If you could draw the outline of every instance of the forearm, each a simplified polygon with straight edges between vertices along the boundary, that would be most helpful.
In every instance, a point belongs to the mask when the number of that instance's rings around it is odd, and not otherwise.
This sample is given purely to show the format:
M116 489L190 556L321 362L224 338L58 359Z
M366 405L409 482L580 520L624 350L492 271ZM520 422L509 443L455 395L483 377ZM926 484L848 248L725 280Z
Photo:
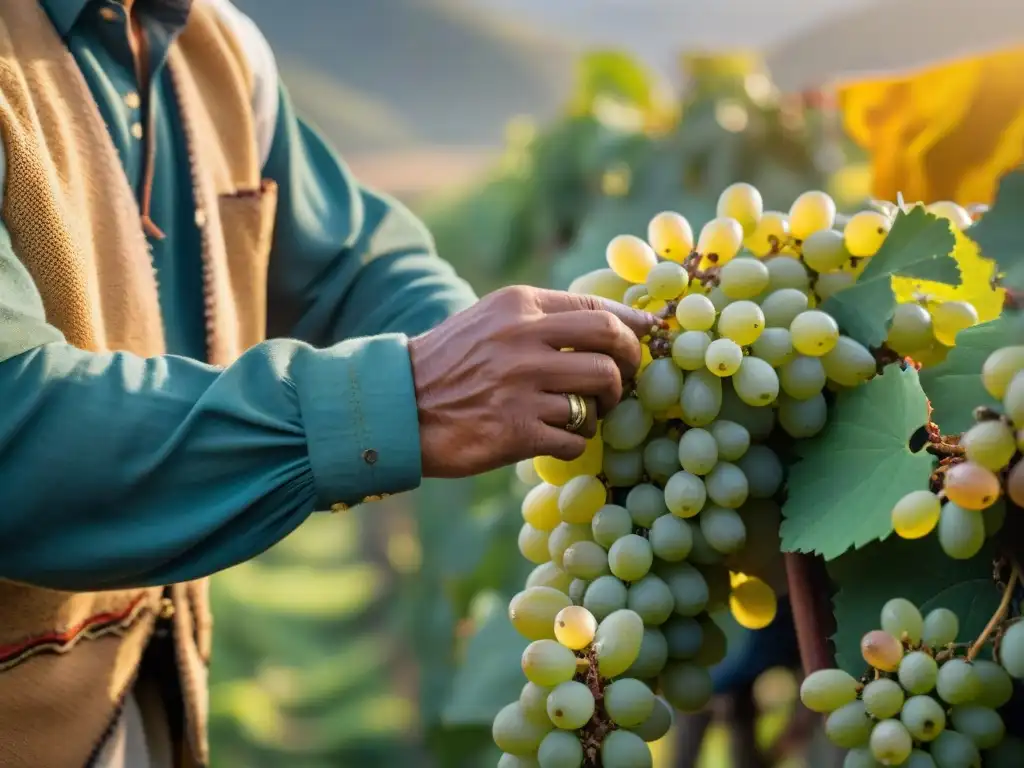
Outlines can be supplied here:
M62 344L46 344L0 364L0 477L5 498L0 512L0 577L61 589L85 590L168 583L206 576L257 555L287 535L315 509L359 501L366 495L401 491L418 485L420 469L416 410L404 337L356 340L321 351L290 340L258 345L225 371L171 355L147 360L125 354L93 355Z

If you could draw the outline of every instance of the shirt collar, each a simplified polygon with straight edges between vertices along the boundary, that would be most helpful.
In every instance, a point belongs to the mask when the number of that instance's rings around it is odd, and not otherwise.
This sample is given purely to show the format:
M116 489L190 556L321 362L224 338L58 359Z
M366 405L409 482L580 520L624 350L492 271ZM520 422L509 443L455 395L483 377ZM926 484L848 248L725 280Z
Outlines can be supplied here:
M76 21L83 11L93 0L40 0L42 6L50 18L59 34L64 38L68 37ZM165 22L172 23L178 23L183 27L193 0L137 0L149 11Z

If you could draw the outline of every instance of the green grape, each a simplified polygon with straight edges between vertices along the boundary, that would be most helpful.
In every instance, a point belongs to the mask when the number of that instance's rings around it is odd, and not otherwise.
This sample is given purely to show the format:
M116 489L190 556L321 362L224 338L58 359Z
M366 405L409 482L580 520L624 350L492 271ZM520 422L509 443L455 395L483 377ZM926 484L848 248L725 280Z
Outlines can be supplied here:
M566 731L556 730L547 734L541 743L538 750L538 765L542 768L581 768L584 756L582 745L578 737Z
M845 671L838 669L823 669L810 673L801 684L799 693L801 702L813 712L824 714L830 713L856 700L860 686L859 682Z
M903 657L904 649L900 642L890 634L882 630L874 630L865 634L861 641L861 650L864 660L875 669L887 672L896 672Z
M809 309L809 300L806 293L796 288L782 288L773 291L760 302L767 327L780 327L788 330L794 319L803 312Z
M991 353L986 359L982 367L982 383L989 394L997 400L1001 400L1005 395L1010 383L1020 371L1024 370L1024 345L1015 345L1000 348Z
M972 740L956 731L950 730L945 730L934 739L930 746L930 753L935 763L938 768L981 768L982 764L980 753Z
M551 723L546 711L546 702L552 688L535 684L528 681L522 688L519 699L519 703L524 717L534 723L550 728Z
M629 487L640 481L644 473L643 455L641 451L637 450L617 451L605 445L603 453L602 466L602 472L609 487Z
M655 697L651 689L637 679L623 678L612 683L605 688L603 704L608 715L615 724L624 728L630 728L642 724L653 712L655 704Z
M722 554L709 545L699 526L693 526L691 530L693 537L693 547L687 561L700 565L714 565L722 562L723 558Z
M746 236L750 236L755 232L763 212L763 202L761 194L756 187L744 182L736 182L725 188L719 197L717 204L717 216L731 218L740 223Z
M528 491L521 504L521 512L524 520L537 530L549 532L561 522L558 503L561 488L542 481Z
M926 309L919 304L911 303L901 303L896 306L886 341L887 345L898 354L907 355L915 353L931 344L933 338L931 318Z
M775 425L774 409L750 404L742 400L735 390L735 380L731 379L724 384L722 406L720 412L720 418L733 421L744 427L750 434L752 442L764 441L769 437ZM748 370L743 376L748 376L752 370ZM747 396L757 393L748 391Z
M791 337L788 327L774 327L770 326L765 328L761 335L753 344L751 348L753 355L765 361L774 368L780 367L793 358L794 354Z
M674 606L673 596L667 584L656 575L649 573L630 585L628 590L627 607L641 617L647 627L661 625L671 616Z
M677 262L682 262L693 251L694 239L692 228L687 219L679 213L668 211L664 211L654 216L648 224L647 239L652 249L662 258Z
M678 264L672 261L664 261L657 264L649 271L645 282L648 295L652 298L666 301L674 299L682 294L687 287L689 280L688 273Z
M911 753L907 761L902 764L900 768L936 768L936 765L930 754L918 749L914 749Z
M741 226L736 220L729 217L718 217L706 223L702 228L699 235L696 250L713 264L723 265L732 259L738 252L742 244L743 236L743 230Z
M781 367L778 372L779 382L782 390L791 397L798 400L806 400L820 393L824 388L826 380L826 375L824 367L818 358L798 355Z
M869 740L873 726L873 721L867 713L863 701L853 701L838 708L829 715L825 723L825 732L830 741L838 746L849 749L859 747L867 744Z
M724 554L730 554L740 551L746 543L746 529L741 517L734 509L717 506L712 506L703 510L699 517L701 531L708 543L716 550Z
M972 663L974 670L980 681L981 687L980 692L975 701L976 704L994 709L998 709L1006 705L1013 696L1014 691L1012 679L1003 667L992 661L980 659L975 659Z
M560 611L572 603L565 593L550 587L536 586L517 593L510 601L508 611L510 621L519 633L530 640L551 639L555 637L554 620Z
M954 705L970 703L981 693L981 681L971 664L961 659L949 659L939 667L936 685L936 691L943 700L949 704Z
M656 486L648 483L642 483L630 490L626 498L625 505L635 526L643 528L649 528L657 518L669 513L663 491Z
M999 660L1006 672L1016 679L1024 679L1024 622L1018 620L1007 628L1003 633L999 648Z
M653 424L653 419L649 412L645 410L639 401L631 397L622 401L606 414L602 426L602 439L615 450L628 450L640 446L647 437Z
M880 678L867 684L863 690L862 699L869 715L881 720L893 717L899 714L904 703L904 692L899 683L887 678Z
M719 335L732 341L741 346L748 346L758 338L765 327L765 318L760 306L751 301L736 301L725 307L720 313L717 326Z
M708 332L697 330L684 330L673 342L671 353L672 360L679 368L685 371L694 371L705 368L705 352L712 339Z
M534 467L532 459L526 459L519 462L515 465L515 471L518 479L522 484L531 488L541 482L541 480Z
M1006 388L1003 400L1003 405L1005 414L1013 423L1019 427L1024 427L1024 373L1018 372L1010 381Z
M702 647L704 638L702 625L693 617L674 615L660 628L667 642L669 659L685 660L694 658Z
M523 671L528 680L542 686L552 687L572 679L576 668L576 658L572 651L552 639L534 640L523 652L521 663Z
M873 355L866 347L853 339L846 336L840 336L833 349L820 358L821 363L828 378L843 386L854 387L870 379L875 375L877 364Z
M938 525L938 537L940 545L947 556L956 559L969 559L981 550L985 541L985 534L983 518L978 512L965 509L952 502L947 502L942 508Z
M591 540L592 536L590 525L560 523L551 533L547 541L549 558L558 568L563 568L563 556L567 548L575 542Z
M657 264L657 258L652 248L641 239L632 235L620 235L613 238L608 244L606 250L606 259L609 266L620 278L631 283L644 283L649 273Z
M572 579L554 563L550 561L538 565L532 570L525 583L526 588L537 587L550 587L567 594Z
M697 514L704 506L707 496L705 484L701 478L684 470L674 474L667 482L664 491L665 502L671 514L681 518L690 518Z
M637 398L646 411L653 413L664 411L678 403L683 383L683 373L676 364L669 358L660 358L652 361L638 377L636 385Z
M768 211L763 214L755 227L754 232L745 239L744 244L755 256L761 258L775 251L787 240L789 233L789 224L788 215L777 211Z
M939 521L941 510L941 502L935 494L927 490L916 490L905 495L897 502L892 511L892 522L894 530L902 539L917 539L926 536L935 528Z
M659 696L655 696L652 712L644 722L630 730L639 736L646 742L658 741L668 733L673 724L673 715L672 708L665 699Z
M579 578L574 578L570 585L568 594L572 602L577 605L582 604L582 600L589 583L587 580Z
M734 390L739 399L747 405L756 407L769 405L778 397L780 385L779 377L774 368L768 363L754 356L746 356L743 360L732 381Z
M638 580L647 574L653 561L653 554L650 543L644 538L635 534L629 534L616 541L608 551L608 561L612 574L626 582L630 582Z
M668 648L667 641L658 627L645 627L640 649L637 658L625 673L627 677L642 679L654 678L659 674L667 662L668 658Z
M662 694L675 708L687 713L697 712L704 708L710 700L713 693L713 682L707 669L694 663L683 661L672 661L666 667L659 678Z
M834 229L823 229L812 233L803 241L802 252L803 259L807 266L819 273L832 271L840 268L848 261L850 255L845 246L843 235Z
M810 291L810 276L802 262L798 259L787 255L779 255L767 259L765 263L769 271L769 290L776 290L790 288L806 293Z
M814 436L823 429L827 420L827 404L823 395L819 394L807 400L797 400L787 397L780 397L777 417L780 425L786 433L795 438L808 438Z
M879 211L869 210L859 212L850 217L844 228L844 240L846 248L852 256L859 258L869 258L876 253L884 242L891 227L891 220Z
M841 271L836 271L819 274L814 285L814 290L822 303L841 291L853 285L856 279L854 275L849 272Z
M705 354L705 364L708 370L720 377L730 376L737 371L744 358L743 352L740 346L728 338L720 338L711 342Z
M680 399L680 406L682 413L682 419L689 427L702 427L711 423L719 414L722 401L722 380L705 369L693 371L684 381Z
M653 760L651 751L640 737L628 730L615 730L606 735L601 745L601 765L605 768L652 768Z
M737 258L724 265L719 274L719 285L723 293L729 298L733 300L751 299L759 295L768 287L769 279L769 272L764 263L754 258Z
M898 666L898 677L900 684L910 694L919 695L931 692L936 684L938 672L938 664L932 656L922 651L914 651L905 655Z
M931 311L934 336L943 344L947 346L954 346L957 334L961 331L978 323L979 319L977 311L970 303L963 301L944 301L933 307Z
M951 610L944 608L936 608L929 612L924 618L923 622L922 641L933 648L940 648L956 641L959 631L959 621L957 615Z
M588 475L579 475L565 482L559 494L557 503L561 521L569 523L584 523L589 524L598 510L604 505L607 499L607 491L603 483L596 477Z
M606 616L599 624L593 645L598 665L598 671L601 677L608 679L617 677L627 670L637 659L642 644L644 628L642 619L634 612L627 609L621 609Z
M1000 744L985 753L984 758L985 768L1020 768L1024 763L1024 740L1009 734Z
M618 539L632 532L633 522L629 512L622 506L609 504L602 507L595 515L591 524L594 541L607 549Z
M518 541L519 550L523 557L534 564L540 564L550 559L548 552L549 533L535 528L528 523L524 523L519 532Z
M622 303L632 307L637 307L642 299L646 305L649 300L645 283L644 284L630 285L623 294Z
M611 614L626 607L628 595L627 586L614 576L606 575L596 579L588 585L582 601L583 605L599 622Z
M1005 734L1005 726L1002 718L994 709L977 705L963 705L953 707L950 713L950 720L952 727L972 740L979 749L989 749L996 746L1003 738Z
M898 720L883 720L875 725L872 731L869 743L873 755L881 764L889 766L902 765L910 755L913 745L911 737L905 726Z
M649 441L643 450L644 468L648 476L653 480L662 484L666 482L670 476L680 469L678 457L678 441L665 437L660 437Z
M981 511L986 538L990 538L1000 531L1005 523L1006 515L1006 505L1001 498L999 501ZM1009 482L1007 483L1009 489Z
M749 488L746 476L740 468L734 464L727 462L719 462L704 479L705 486L708 497L713 503L721 507L735 509L742 505L747 499L749 494Z
M608 573L608 557L606 552L600 545L593 541L578 541L567 547L563 554L563 569L574 578L589 581Z
M683 433L678 444L678 460L684 471L694 475L707 475L718 462L719 452L718 444L711 431L701 428L691 428Z
M699 614L706 608L709 597L708 585L702 574L693 566L685 562L675 564L661 571L662 578L668 585L674 599L674 610L677 615L688 617L693 617Z
M793 236L800 240L805 240L812 234L821 230L829 229L834 225L836 214L836 205L832 198L825 192L815 190L802 193L793 203L789 212L790 229Z
M960 444L965 450L966 456L969 460L992 471L998 472L1006 467L1016 452L1016 443L1013 429L1001 420L989 420L977 423L962 435Z
M770 498L776 494L781 486L784 478L784 469L781 461L778 456L771 448L761 445L752 445L744 455L738 460L737 465L747 478L750 498L765 499Z
M734 462L741 458L750 447L751 439L749 431L741 425L733 421L718 419L710 425L709 430L718 445L718 456L726 461Z
M594 714L595 704L593 695L586 685L575 681L568 681L558 685L552 691L547 700L547 713L552 723L558 728L565 730L575 730L584 726Z
M654 556L667 562L676 562L684 560L689 554L693 545L693 538L690 526L685 520L672 514L661 517L655 520L649 531L648 539L651 545Z
M700 293L692 293L682 298L678 303L676 309L676 318L683 331L709 331L714 325L717 314L716 310L710 299Z
M834 319L826 313L819 310L808 310L799 314L790 325L791 338L795 349L802 354L814 357L820 357L832 350L838 342L839 336L839 329Z
M551 729L551 724L541 725L531 721L526 718L518 701L504 706L495 717L492 726L492 736L495 743L503 752L519 756L529 756L536 752L543 738Z
M881 611L881 628L900 640L906 635L912 644L919 644L922 638L923 626L923 618L917 607L908 600L901 598L893 598L886 602Z
M709 299L715 308L716 313L720 314L723 309L730 304L730 299L722 291L720 287L714 286L708 294Z
M584 274L574 279L570 284L567 291L574 294L593 295L622 303L626 290L630 287L629 283L619 276L611 268L600 268Z
M540 763L531 756L524 756L514 755L507 753L503 753L499 759L497 764L497 768L541 768Z
M881 764L874 757L871 752L870 747L858 747L848 751L844 759L843 768L881 768Z
M934 740L944 729L946 724L946 717L944 709L940 703L930 696L924 695L916 695L907 699L901 711L900 719L915 740L925 742Z

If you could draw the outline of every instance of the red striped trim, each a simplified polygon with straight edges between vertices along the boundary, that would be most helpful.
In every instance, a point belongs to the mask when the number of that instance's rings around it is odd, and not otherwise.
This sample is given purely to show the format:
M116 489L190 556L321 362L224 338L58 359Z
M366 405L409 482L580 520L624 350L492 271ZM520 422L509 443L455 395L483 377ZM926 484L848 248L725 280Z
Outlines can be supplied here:
M48 652L61 654L67 652L83 639L93 639L110 634L119 634L128 629L148 606L147 597L144 593L131 602L124 610L117 612L106 612L94 615L65 631L45 634L18 643L0 646L0 672L5 671L40 653Z

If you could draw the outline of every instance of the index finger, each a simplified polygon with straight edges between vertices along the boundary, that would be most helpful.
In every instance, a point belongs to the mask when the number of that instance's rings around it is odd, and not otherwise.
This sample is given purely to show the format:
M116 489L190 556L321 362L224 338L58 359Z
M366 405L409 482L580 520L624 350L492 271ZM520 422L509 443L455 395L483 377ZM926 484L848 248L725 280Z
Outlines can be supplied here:
M609 312L615 316L634 332L639 337L649 334L653 326L662 326L663 322L651 313L629 307L621 303L592 295L578 294L552 290L539 290L536 294L539 308L547 314L584 310L597 310Z

